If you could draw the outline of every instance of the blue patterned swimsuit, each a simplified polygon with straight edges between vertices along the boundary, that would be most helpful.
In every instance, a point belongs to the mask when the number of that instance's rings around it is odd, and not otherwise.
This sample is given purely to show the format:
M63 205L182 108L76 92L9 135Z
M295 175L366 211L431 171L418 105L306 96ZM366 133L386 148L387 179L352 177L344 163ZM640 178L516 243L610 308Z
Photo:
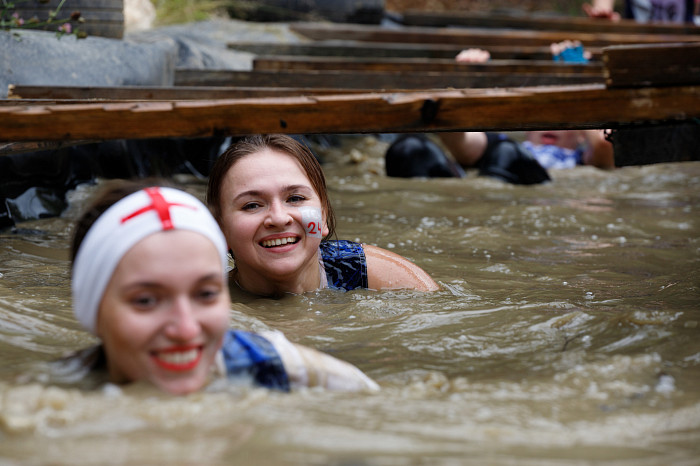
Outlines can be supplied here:
M326 273L327 283L329 288L346 290L347 291L359 288L368 288L368 282L366 258L363 248L361 244L345 240L328 240L321 242L320 247L322 266Z
M281 358L279 354L270 341L255 333L237 330L229 330L225 335L221 350L226 376L231 378L242 377L250 377L256 385L283 391L290 391L290 382Z
M269 388L285 391L290 391L290 382L279 354L270 341L258 334L236 330L229 330L225 335L221 351L227 377L250 377L255 384ZM320 242L320 257L329 288L338 289L349 291L358 288L368 288L368 283L366 258L361 244L344 240L331 240Z
M547 169L564 169L573 168L579 165L583 164L583 151L579 149L572 150L554 145L542 145L534 144L529 141L524 141L521 146L529 151L540 164Z

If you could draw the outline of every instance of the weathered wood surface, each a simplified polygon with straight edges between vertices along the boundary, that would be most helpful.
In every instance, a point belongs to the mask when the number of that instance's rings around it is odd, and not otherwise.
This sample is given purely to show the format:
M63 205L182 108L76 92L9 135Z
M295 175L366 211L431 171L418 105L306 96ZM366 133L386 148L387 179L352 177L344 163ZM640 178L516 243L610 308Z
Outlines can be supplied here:
M0 141L46 141L128 139L169 137L196 137L276 132L295 134L324 133L371 133L551 129L578 128L615 128L626 123L695 118L700 117L700 86L629 89L607 89L603 84L549 88L534 88L446 91L439 92L341 95L256 99L173 101L126 101L119 103L98 103L91 101L51 105L21 105L0 107Z
M199 87L187 86L159 87L121 86L117 87L61 86L9 85L8 95L10 100L0 101L0 105L13 105L13 99L48 99L54 101L73 99L74 100L96 100L107 101L130 100L189 100L232 99L318 95L338 94L340 90L329 88L285 88L263 87L211 87L205 86ZM370 90L350 89L343 89L342 93L362 93L371 92Z
M96 140L92 141L78 141L71 140L67 141L37 141L0 143L0 156L42 151L56 151L63 148L92 143L101 142Z
M575 32L604 33L645 34L700 34L700 27L688 24L639 23L633 20L625 19L615 22L604 20L598 20L585 17L560 17L537 15L512 15L487 13L452 11L446 12L430 12L414 10L407 10L397 15L402 23L409 26L440 27L455 26L485 28L500 28Z
M286 87L351 89L392 90L405 90L428 89L508 87L593 83L604 83L602 72L599 76L561 74L509 74L484 72L480 73L428 72L368 72L331 70L319 71L245 71L178 69L175 75L175 86Z
M567 40L579 40L587 47L599 47L620 44L639 44L698 41L697 36L685 34L632 34L610 33L591 33L560 31L542 31L476 28L433 28L413 26L394 29L370 25L327 24L322 23L295 23L289 26L292 31L314 40L346 40L401 43L470 45L488 49L493 46L506 46L514 44L521 46L547 46L552 43Z
M259 55L272 55L324 57L408 58L454 59L459 52L472 45L432 44L414 44L333 40L298 43L240 42L227 44L229 48ZM492 59L510 60L515 59L544 60L552 60L550 46L524 46L517 44L512 44L507 46L490 46L489 50ZM601 55L601 47L586 47L594 60L599 60Z
M603 73L602 63L573 64L555 62L551 60L490 60L484 63L459 63L452 59L400 58L388 58L381 59L349 57L311 57L277 56L266 55L258 57L253 60L253 69L257 71L325 71L332 70L374 72L398 72L481 73L498 73L528 75L572 75L601 77Z
M620 46L612 46L604 49L605 77L607 86L612 87L655 86L670 85L685 85L700 84L700 42L681 44L656 44L641 46L636 45Z

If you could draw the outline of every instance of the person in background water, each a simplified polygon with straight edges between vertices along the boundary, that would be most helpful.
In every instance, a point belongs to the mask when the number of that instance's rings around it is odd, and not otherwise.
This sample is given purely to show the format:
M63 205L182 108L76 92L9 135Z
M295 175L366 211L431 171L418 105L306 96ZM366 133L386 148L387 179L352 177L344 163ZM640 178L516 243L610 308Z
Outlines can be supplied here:
M525 142L517 143L502 133L482 132L448 132L436 133L454 158L456 165L443 154L437 145L422 135L409 135L398 138L388 149L385 158L387 175L398 177L464 176L463 168L478 168L480 175L493 177L515 184L534 184L551 180L546 170L570 168L580 165L590 165L604 169L614 168L613 146L605 137L604 130L554 130L550 131L527 131ZM578 41L565 41L551 45L552 57L558 61L585 63L591 57ZM463 63L483 63L490 59L489 51L473 48L464 50L457 55L456 61Z
M665 23L694 23L694 17L700 4L699 0L625 0L624 18L631 19L641 23L650 23L654 22ZM594 18L608 19L614 21L619 21L621 17L620 13L614 11L614 0L595 0L590 3L583 4L583 10L589 17Z
M423 291L435 291L439 287L426 272L400 255L375 246L340 240L331 240L335 233L335 217L328 195L322 167L308 148L288 135L253 135L234 143L217 159L210 174L206 200L223 231L235 263L231 278L240 288L255 295L276 296L286 293L302 293L323 288L350 290L358 288L381 289L413 289Z
M84 350L62 361L82 361L82 371L98 376L98 380L118 384L145 381L168 393L182 395L198 391L214 380L228 378L284 391L311 384L339 390L374 390L379 387L356 367L315 350L291 343L279 332L253 333L229 328L230 299L226 277L228 261L225 238L205 205L188 193L172 188L132 182L121 182L108 185L78 221L72 245L72 288L74 313L82 326L101 340L97 346Z

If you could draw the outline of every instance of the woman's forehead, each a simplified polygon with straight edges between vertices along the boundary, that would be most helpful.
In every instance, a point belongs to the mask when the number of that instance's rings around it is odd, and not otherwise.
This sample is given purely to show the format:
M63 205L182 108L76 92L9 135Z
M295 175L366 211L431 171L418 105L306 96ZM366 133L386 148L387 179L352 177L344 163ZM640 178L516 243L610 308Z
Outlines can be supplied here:
M261 185L272 183L283 185L302 185L313 186L308 175L299 161L293 156L283 152L270 149L247 155L241 158L230 168L227 178L235 183L237 190L242 185L248 186Z
M170 230L155 233L146 237L137 243L128 251L124 254L115 271L115 276L120 272L125 277L130 277L139 272L148 275L164 272L170 275L187 274L193 271L218 271L223 267L216 246L205 236L197 232L186 230Z

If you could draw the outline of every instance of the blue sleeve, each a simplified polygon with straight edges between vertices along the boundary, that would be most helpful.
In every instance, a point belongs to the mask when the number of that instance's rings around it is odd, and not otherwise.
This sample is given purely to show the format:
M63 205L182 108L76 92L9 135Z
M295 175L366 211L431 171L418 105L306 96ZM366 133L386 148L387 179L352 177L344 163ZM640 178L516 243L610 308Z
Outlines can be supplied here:
M227 376L231 378L239 376L250 376L257 385L283 391L290 391L290 384L280 356L270 342L261 336L254 333L236 330L229 330L225 335L222 350Z

